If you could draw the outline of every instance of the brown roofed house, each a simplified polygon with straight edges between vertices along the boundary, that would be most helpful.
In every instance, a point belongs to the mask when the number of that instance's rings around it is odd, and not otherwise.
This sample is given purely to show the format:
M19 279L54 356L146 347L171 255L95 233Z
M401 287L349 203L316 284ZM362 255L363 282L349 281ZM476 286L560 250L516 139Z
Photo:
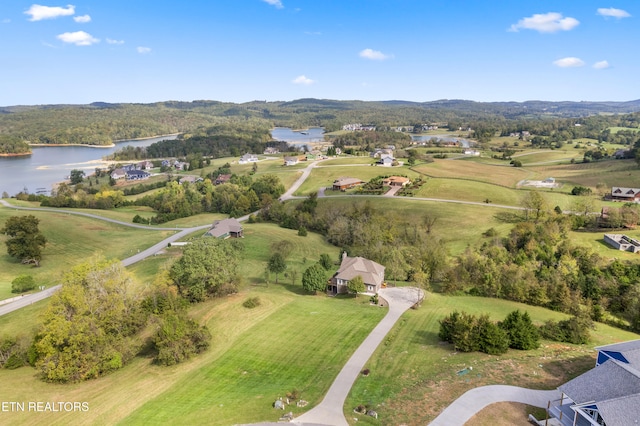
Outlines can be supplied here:
M347 293L348 289L347 286L349 281L357 276L361 276L364 282L366 289L366 293L377 294L384 282L384 277L385 267L371 260L361 257L351 257L347 256L345 251L343 255L341 264L339 269L331 279L326 292L332 295Z
M408 185L411 183L409 178L404 177L400 176L392 176L387 178L383 179L383 185L386 186L401 186L403 187Z
M214 222L212 227L204 236L212 236L216 238L224 239L231 238L239 238L243 237L243 229L240 223L237 219L233 218L226 219L220 220Z
M341 177L337 179L333 182L332 190L339 190L343 191L365 183L361 180L356 178L346 177Z

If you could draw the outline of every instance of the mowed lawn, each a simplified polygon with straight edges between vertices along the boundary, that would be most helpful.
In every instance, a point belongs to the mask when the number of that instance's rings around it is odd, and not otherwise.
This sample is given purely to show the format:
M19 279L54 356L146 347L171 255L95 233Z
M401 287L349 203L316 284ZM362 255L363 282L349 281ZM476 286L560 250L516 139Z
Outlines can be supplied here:
M331 187L334 181L341 177L351 177L360 179L366 183L373 178L380 176L387 176L400 175L409 177L411 180L416 178L420 175L406 167L393 167L369 166L360 164L350 165L346 164L341 166L336 165L327 167L323 161L319 167L314 168L307 179L296 192L295 195L300 196L306 196L322 187Z
M414 167L413 169L430 177L443 178L456 178L498 185L510 188L515 188L517 183L522 180L535 178L535 174L527 169L508 166L508 162L504 162L499 165L488 164L471 160L444 160L438 159L431 163L424 164Z
M344 409L348 419L357 417L359 422L350 424L428 424L447 406L466 391L472 388L489 384L507 384L538 389L551 389L595 366L595 346L639 338L636 334L600 324L592 333L592 343L580 346L543 341L540 349L529 351L510 350L507 354L495 356L479 353L463 353L454 351L452 345L441 343L438 337L439 321L454 310L463 311L476 315L488 314L493 321L503 320L509 312L517 309L528 312L537 326L550 319L556 320L565 319L566 315L545 309L502 300L465 296L448 296L436 294L428 294L422 307L406 312L374 354L366 366L371 372L369 376L358 378L346 402ZM352 409L361 404L368 405L380 415L377 421L365 416L354 415ZM459 375L460 371L471 366L472 370Z
M172 231L162 231L138 229L60 212L29 212L0 207L0 227L11 216L33 215L40 220L39 228L48 241L43 251L41 265L35 268L29 265L23 265L7 254L5 242L8 237L0 235L0 300L16 295L11 293L11 281L20 274L31 274L38 285L52 286L58 283L63 273L73 266L98 253L107 258L123 259L151 246L172 234Z
M353 299L330 299L323 296L299 296L282 308L240 335L234 345L220 357L185 377L161 395L141 407L124 420L122 424L210 424L229 425L241 422L276 421L283 412L272 409L272 403L279 397L294 389L298 390L302 398L314 405L319 403L346 361L387 311L365 304L355 303ZM288 405L287 410L298 414L310 408L303 409Z
M581 161L584 155L584 150L574 149L563 149L565 150L534 151L530 151L513 155L512 158L520 161L525 166L532 164L543 163L558 163L562 162L569 163L572 159Z
M612 186L633 187L640 187L640 175L637 163L633 160L607 160L597 162L562 165L555 165L533 166L526 168L534 171L542 176L555 178L562 181L567 185L581 185L595 189L599 183L605 184L609 191Z

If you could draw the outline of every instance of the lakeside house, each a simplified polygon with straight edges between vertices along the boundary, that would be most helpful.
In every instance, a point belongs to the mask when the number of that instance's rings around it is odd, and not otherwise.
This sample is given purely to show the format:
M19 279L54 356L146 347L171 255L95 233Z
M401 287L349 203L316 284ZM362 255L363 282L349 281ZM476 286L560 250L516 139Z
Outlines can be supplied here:
M227 218L229 219L218 220L214 222L211 229L205 233L205 236L210 236L221 239L234 238L243 238L243 227L237 219L233 218Z
M357 276L361 276L365 285L366 293L371 294L377 294L384 282L385 267L371 260L361 257L349 257L344 251L340 267L331 279L327 287L327 294L332 295L343 294L348 292L348 282Z
M550 401L548 413L556 423L548 423L566 426L625 426L637 424L640 417L640 340L632 341L597 347L596 367L558 387L561 394L560 400Z
M345 191L346 190L365 183L361 180L356 178L346 177L341 177L333 181L332 189L335 190Z
M115 169L111 172L110 177L115 180L122 179L126 177L126 173L124 169L120 168L116 168L118 169Z
M141 170L128 170L124 173L126 173L126 180L143 180L148 179L151 175L151 174L145 171Z

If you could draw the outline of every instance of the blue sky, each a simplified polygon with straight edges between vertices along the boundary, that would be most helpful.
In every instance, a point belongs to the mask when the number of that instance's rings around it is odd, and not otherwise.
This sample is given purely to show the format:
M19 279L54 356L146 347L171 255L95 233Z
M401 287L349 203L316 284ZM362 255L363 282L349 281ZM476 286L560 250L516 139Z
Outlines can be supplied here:
M523 101L527 100L572 101L626 101L640 98L640 58L637 45L640 40L640 4L635 0L520 0L516 1L428 0L221 0L196 1L86 0L36 3L12 0L0 1L0 105L108 102L145 102L204 99L237 102L255 100L284 101L309 97L333 99L430 101L440 99L466 99L478 101Z

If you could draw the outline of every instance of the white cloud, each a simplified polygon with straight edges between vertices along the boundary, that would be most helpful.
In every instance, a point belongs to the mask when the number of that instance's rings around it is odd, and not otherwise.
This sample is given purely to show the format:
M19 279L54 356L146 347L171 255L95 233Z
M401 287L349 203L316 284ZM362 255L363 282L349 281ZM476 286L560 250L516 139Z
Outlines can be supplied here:
M391 55L387 55L379 51L376 51L368 48L363 50L358 54L362 58L373 60L384 60L388 59L392 57Z
M584 61L578 58L574 57L568 57L560 59L559 59L553 62L553 64L557 66L562 68L577 67L581 67L585 65Z
M91 22L91 18L90 15L83 15L81 16L76 16L73 18L75 22L80 23L86 23Z
M597 62L593 65L593 68L598 69L605 69L610 67L610 64L605 60Z
M2 24L7 24L11 22L11 20L7 18L8 19L4 19L0 22L2 22Z
M58 35L57 38L62 41L66 43L70 43L79 46L88 46L99 42L100 40L95 38L89 34L83 31L79 31L75 32L69 32Z
M28 10L23 13L31 16L30 21L38 21L46 19L54 19L63 16L69 16L74 15L75 11L75 6L68 4L66 8L60 7L52 7L33 4Z
M513 32L517 32L521 29L526 29L535 30L544 33L553 33L559 31L568 31L576 27L580 23L577 19L570 17L564 17L559 13L551 12L544 14L534 14L533 16L524 18L518 21L518 23L511 26L509 30Z
M119 45L124 44L124 40L118 40L107 38L106 37L106 42L109 44L115 45Z
M292 83L300 85L310 85L315 83L315 81L306 77L305 75L301 75L292 80Z
M605 17L611 17L619 19L624 18L631 17L631 15L626 11L621 9L611 8L598 8L597 10L597 14L602 16Z
M152 49L148 47L140 46L136 48L137 52L141 54L148 54L150 53Z
M281 1L282 0L263 0L264 2L277 8L280 9L284 8L284 6Z

